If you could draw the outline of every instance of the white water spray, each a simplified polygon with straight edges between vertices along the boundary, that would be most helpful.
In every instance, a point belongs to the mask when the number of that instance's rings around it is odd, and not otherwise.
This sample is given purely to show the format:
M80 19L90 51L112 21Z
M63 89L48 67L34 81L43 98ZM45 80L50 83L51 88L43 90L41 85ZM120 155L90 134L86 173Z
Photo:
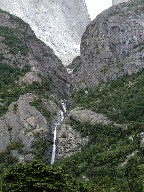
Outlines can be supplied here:
M67 68L67 73L69 74L73 74L73 69Z
M62 111L60 111L61 119L61 124L64 120L64 112Z
M67 109L66 108L66 104L65 100L61 100L61 104L64 112L65 114Z
M54 131L53 144L52 155L51 159L51 163L52 165L55 161L56 151L56 140L57 132L57 128L60 124L61 123L64 121L64 113L66 113L66 105L65 101L61 100L61 103L63 111L61 109L60 114L60 123L56 123L54 126Z
M53 145L52 155L51 160L51 164L53 164L55 160L56 148L56 140L57 128L57 124L55 124L54 131Z

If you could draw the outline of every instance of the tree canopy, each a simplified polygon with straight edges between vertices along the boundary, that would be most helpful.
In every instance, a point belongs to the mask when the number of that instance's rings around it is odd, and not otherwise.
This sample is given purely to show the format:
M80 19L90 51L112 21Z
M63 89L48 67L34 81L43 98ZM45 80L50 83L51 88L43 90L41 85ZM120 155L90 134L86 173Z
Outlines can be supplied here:
M84 187L84 185L78 181L74 180L60 168L58 166L57 168L47 165L46 165L41 162L37 161L33 161L33 162L26 164L18 164L9 169L4 172L2 179L2 191L5 192L56 192L76 192L83 191L83 192L87 191L86 187Z

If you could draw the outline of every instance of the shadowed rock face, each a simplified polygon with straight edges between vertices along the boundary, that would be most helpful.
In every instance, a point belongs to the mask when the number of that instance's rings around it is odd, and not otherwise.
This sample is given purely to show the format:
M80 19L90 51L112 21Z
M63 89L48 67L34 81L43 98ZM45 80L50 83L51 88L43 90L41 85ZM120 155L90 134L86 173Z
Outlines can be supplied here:
M130 0L112 0L112 5L116 5L120 3L127 2Z
M96 19L89 24L82 38L81 45L81 59L83 63L76 74L72 77L75 85L83 87L87 87L96 85L100 83L115 79L126 74L130 74L135 73L141 70L144 66L144 15L143 2L139 0L139 3L131 2L117 5L110 8L104 11L96 17Z
M79 46L81 37L86 27L90 20L84 0L75 0L71 1L65 0L58 0L54 1L50 0L15 0L11 1L7 0L0 0L0 8L9 12L21 18L28 23L29 23L38 38L40 39L53 49L57 56L62 60L63 64L69 64L74 57L79 54Z

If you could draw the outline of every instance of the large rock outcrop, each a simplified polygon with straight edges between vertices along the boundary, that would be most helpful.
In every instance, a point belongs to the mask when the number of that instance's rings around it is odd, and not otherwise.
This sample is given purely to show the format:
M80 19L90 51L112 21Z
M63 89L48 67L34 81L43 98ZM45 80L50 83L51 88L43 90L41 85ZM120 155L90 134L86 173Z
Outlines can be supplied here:
M58 130L58 136L57 134L58 139L57 150L57 159L59 160L64 158L69 157L74 154L81 151L82 147L88 142L88 138L83 138L78 131L74 130L69 124L68 120L64 121Z
M74 85L80 87L86 87L98 85L99 83L106 82L110 80L115 79L123 75L135 73L143 69L144 65L144 6L143 1L130 1L130 2L117 5L110 8L104 11L96 17L96 19L89 24L82 38L81 45L81 57L82 63L79 69L73 76Z
M18 153L18 151L16 147L11 150L12 155L13 154L13 150L15 150L16 157L18 157L19 161L24 160L22 161L32 160L36 149L33 148L37 147L33 145L38 137L44 137L45 141L48 141L49 139L50 132L49 128L49 124L45 117L37 110L36 111L35 107L30 105L30 102L34 101L35 96L31 94L27 94L20 97L17 102L13 102L9 107L9 109L5 116L3 116L0 120L0 129L1 137L0 142L1 140L0 148L0 152L4 151L5 150L7 146L11 146L13 142L17 143L20 142L24 145L23 146L20 153Z
M90 20L84 0L75 0L71 1L63 0L59 0L54 1L50 0L15 0L11 1L7 0L0 0L0 8L9 12L21 18L28 23L29 23L38 38L40 39L53 49L57 56L62 60L64 64L69 64L72 59L79 53L79 46L81 37L86 27Z
M0 136L0 166L8 159L11 153L11 159L15 157L20 161L27 161L31 160L38 155L45 157L47 152L47 159L51 159L52 141L52 124L56 121L60 121L61 100L67 97L67 72L61 61L54 53L52 49L46 46L43 42L36 38L35 34L28 25L20 19L4 11L0 10ZM50 150L48 155L48 145Z

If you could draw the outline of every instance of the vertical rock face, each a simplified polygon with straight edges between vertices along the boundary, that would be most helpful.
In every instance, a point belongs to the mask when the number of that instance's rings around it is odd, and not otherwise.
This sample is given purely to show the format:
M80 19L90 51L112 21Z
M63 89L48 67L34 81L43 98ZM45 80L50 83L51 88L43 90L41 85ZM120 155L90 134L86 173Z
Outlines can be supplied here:
M137 3L143 3L143 0L112 0L112 5L115 5L126 2Z
M86 27L90 20L84 0L74 0L70 1L66 0L40 0L42 1L36 0L15 0L11 1L7 0L0 0L0 8L18 16L28 23L29 23L38 38L40 39L52 48L58 57L62 60L65 65L69 63L79 52L79 46L81 37Z
M116 5L120 3L127 2L130 0L112 0L112 5Z
M88 87L97 85L100 83L109 81L115 79L119 78L121 76L128 74L136 73L144 68L144 16L143 1L131 1L124 4L120 4L112 7L106 10L96 17L96 19L89 24L82 38L81 45L81 59L83 63L73 78L75 82L74 85L79 84L78 87Z

